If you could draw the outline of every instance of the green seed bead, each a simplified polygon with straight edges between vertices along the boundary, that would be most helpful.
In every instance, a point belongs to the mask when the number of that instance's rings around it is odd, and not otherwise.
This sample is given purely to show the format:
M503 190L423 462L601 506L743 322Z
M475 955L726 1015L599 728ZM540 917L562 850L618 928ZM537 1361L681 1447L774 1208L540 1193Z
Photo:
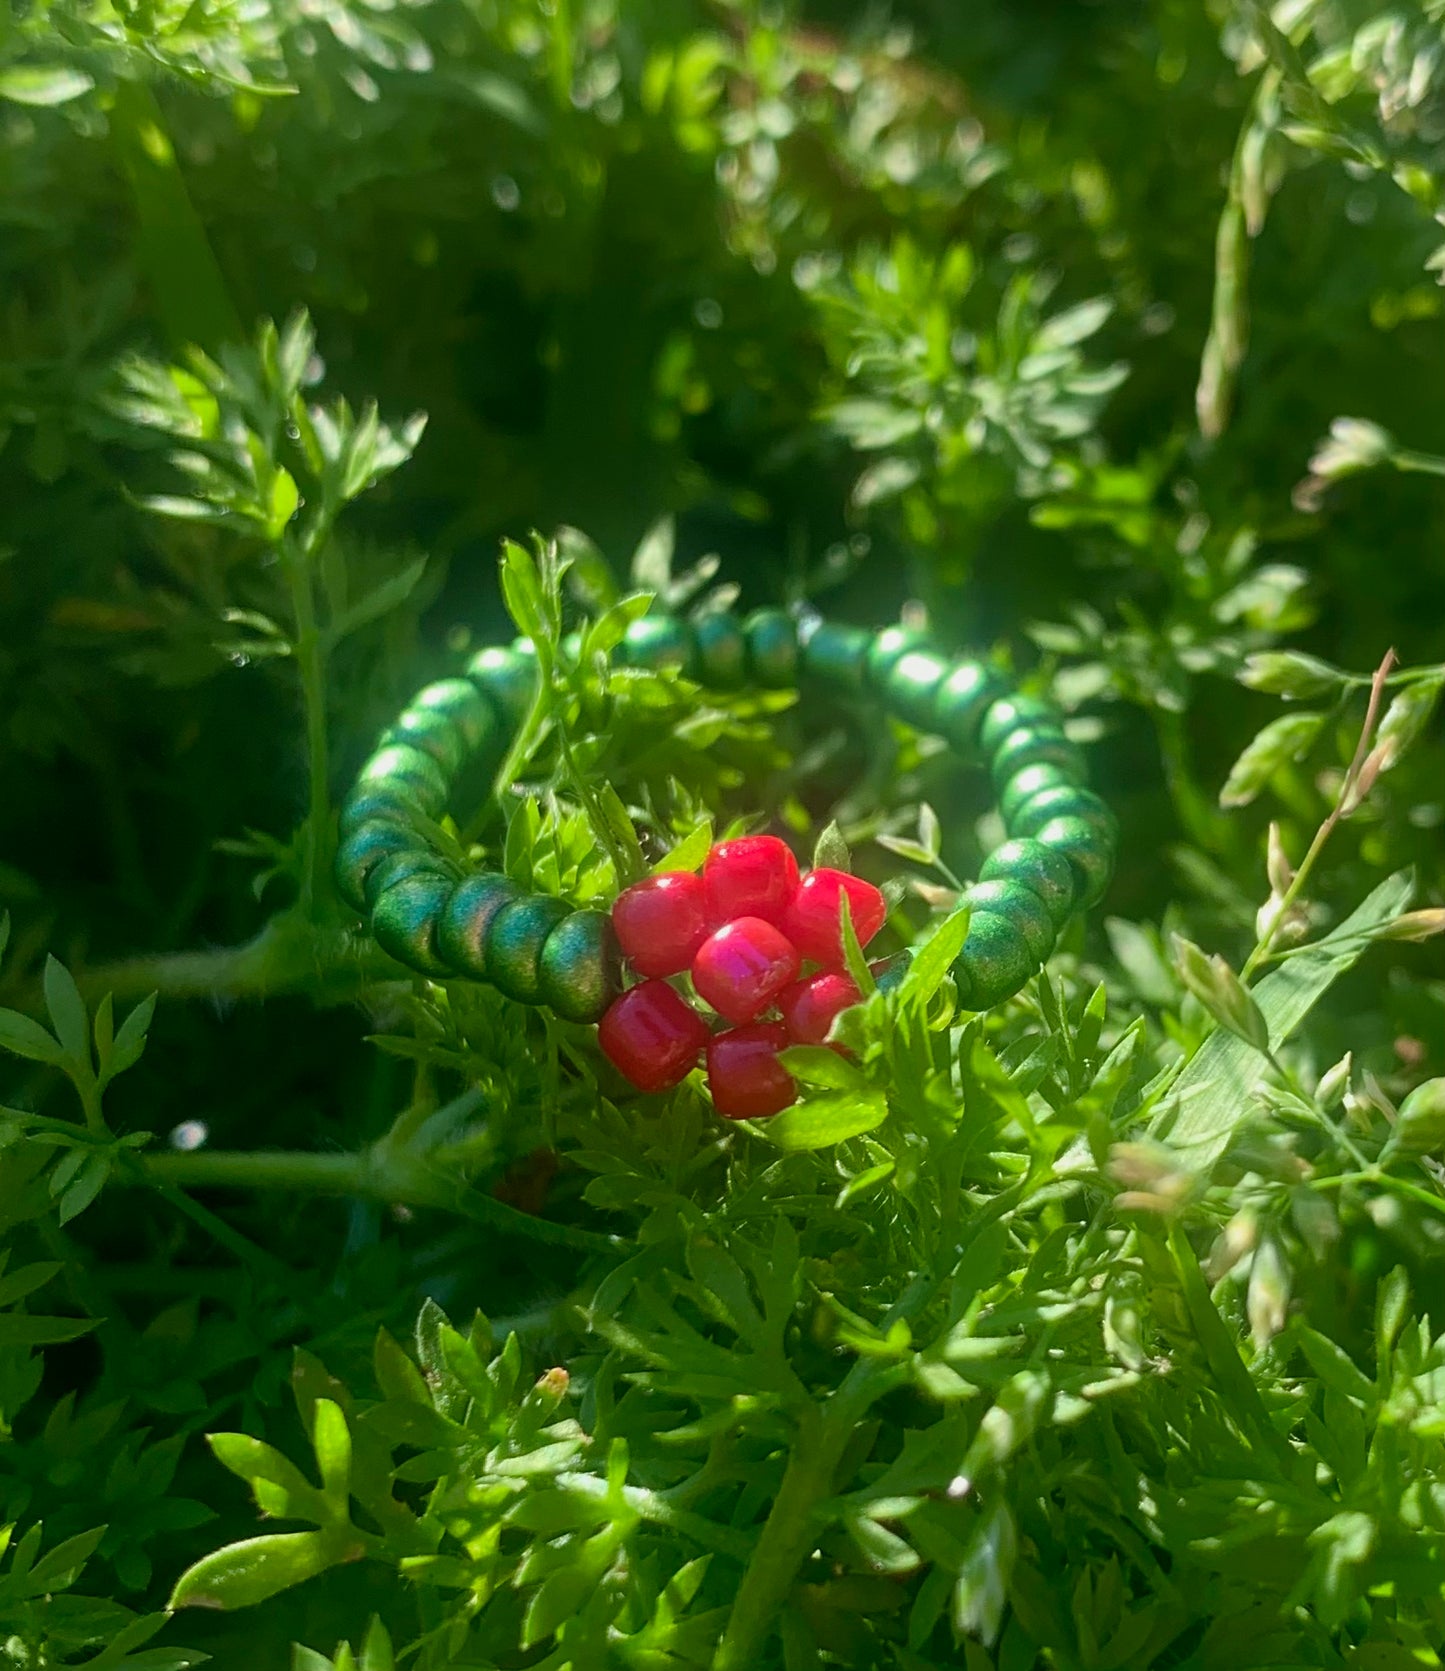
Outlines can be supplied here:
M427 685L412 700L408 712L434 712L452 723L460 734L468 754L479 750L498 729L498 716L492 704L470 680L463 678L449 678Z
M717 611L694 618L691 627L697 658L697 678L704 684L721 689L735 689L747 682L747 644L741 625L731 612Z
M1053 924L1041 900L1021 884L1012 881L995 880L980 882L967 890L966 898L972 911L980 915L998 915L1007 917L1016 927L1036 964L1041 965L1053 951L1056 937Z
M1107 889L1113 870L1113 841L1085 820L1074 817L1056 817L1045 824L1037 833L1037 841L1062 854L1074 869L1082 904L1086 909L1097 903Z
M863 686L870 639L865 630L855 627L820 621L811 623L800 633L803 672L856 693Z
M497 873L485 872L470 875L455 885L446 901L437 929L437 949L441 957L457 972L477 980L486 980L486 945L492 923L503 908L521 897L521 891L508 877Z
M1034 840L1011 840L1004 843L989 856L980 870L980 882L1005 881L1015 883L1025 888L1042 903L1055 929L1061 929L1072 913L1079 893L1072 867L1060 853Z
M1046 787L1023 802L1008 821L1011 835L1022 837L1034 837L1043 826L1055 818L1063 816L1082 818L1113 842L1117 835L1117 823L1112 812L1096 794L1075 784Z
M371 915L372 932L380 947L398 961L426 975L444 977L450 972L436 953L435 932L439 914L453 885L451 877L432 871L422 871L401 878L385 889L376 900Z
M957 663L941 687L935 701L932 727L963 755L971 754L978 748L978 733L983 715L1003 690L1003 681L989 669L974 661Z
M396 884L415 875L442 875L452 882L456 875L456 867L423 845L415 845L409 849L396 852L380 860L368 874L362 889L365 907L372 910L382 894Z
M966 943L953 968L963 1008L976 1011L989 1009L1017 993L1037 971L1039 963L1032 955L1020 930L1012 918L993 911L985 911L971 917Z
M763 688L788 688L796 684L799 662L799 649L796 625L792 617L780 609L763 609L753 613L744 624L751 678Z
M670 667L686 675L695 667L696 652L693 634L685 622L666 615L650 615L629 624L620 651L624 664L655 671Z
M467 665L466 676L484 698L490 701L505 724L516 728L530 708L537 689L538 668L534 652L529 654L517 647L525 641L519 640L514 646L488 646L473 656Z
M934 729L937 697L950 671L950 665L935 653L921 650L909 650L893 663L884 679L883 688L886 701L896 715L913 726L927 730Z
M548 935L570 912L568 905L553 895L525 895L504 906L493 920L486 941L485 962L486 978L505 995L521 1003L536 1004L541 1000L541 954Z
M381 735L381 747L404 746L415 748L431 756L448 779L454 777L465 760L468 750L461 731L444 713L414 705L403 712L395 722Z
M873 966L873 973L878 990L887 993L897 989L907 974L913 959L913 953L909 950L905 950Z
M1005 825L1011 834L1015 833L1014 818L1021 807L1042 790L1058 787L1076 788L1077 784L1075 779L1055 765L1042 763L1024 767L998 790L998 808Z
M1036 697L1014 693L999 698L990 705L982 720L979 735L979 745L985 753L991 754L1008 735L1021 727L1062 729L1062 716L1053 704Z
M580 1023L597 1022L622 988L620 951L609 915L599 910L572 911L551 929L542 946L539 973L540 1000L561 1018Z
M992 753L991 773L996 788L1004 786L1026 766L1041 764L1054 765L1078 782L1085 776L1086 767L1082 753L1059 728L1021 726L1003 738Z
M448 780L437 762L429 755L410 745L393 745L379 749L363 767L358 779L358 786L402 783L412 790L428 816L434 817L442 811L448 797Z
M928 644L927 635L918 629L896 624L876 633L867 654L866 676L874 686L880 688L885 686L889 674L897 662L909 652L925 650Z
M364 824L375 821L388 821L411 825L430 818L420 796L408 786L396 780L383 783L357 783L342 802L339 819L340 833L345 837Z
M338 890L348 905L360 913L366 908L366 885L369 876L382 862L399 854L423 850L420 838L414 830L399 822L377 820L360 824L341 840L336 856L334 874Z

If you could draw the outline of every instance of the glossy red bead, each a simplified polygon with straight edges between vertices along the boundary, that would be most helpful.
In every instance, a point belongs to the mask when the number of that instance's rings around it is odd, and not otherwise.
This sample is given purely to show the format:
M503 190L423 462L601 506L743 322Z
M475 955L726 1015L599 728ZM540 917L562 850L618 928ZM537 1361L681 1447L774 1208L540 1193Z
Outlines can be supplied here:
M798 882L798 867L794 854L780 838L756 834L715 844L705 863L703 873L709 919L716 926L740 917L758 917L780 928L790 900Z
M778 928L759 917L744 916L721 926L703 943L692 964L692 979L698 995L729 1022L741 1023L753 1021L797 976L802 964L797 950Z
M707 1068L710 1092L716 1112L727 1119L760 1118L776 1114L793 1103L797 1096L797 1085L780 1061L777 1053L791 1043L786 1028L780 1023L764 1022L740 1027L714 1035L707 1046Z
M798 1043L824 1044L834 1020L839 1013L861 1001L861 993L851 977L840 971L825 971L793 984L781 994L777 1002L791 1040Z
M611 1004L597 1027L601 1048L614 1066L640 1090L654 1093L674 1088L694 1066L710 1035L707 1025L674 989L657 979L628 989Z
M810 871L796 887L784 924L789 937L804 957L828 966L842 963L841 900L847 897L852 924L860 946L866 946L884 924L887 906L879 889L867 881L838 870L822 867Z
M613 905L612 920L623 953L637 973L652 978L684 972L710 931L703 880L698 876L687 872L672 872L649 876L626 889Z

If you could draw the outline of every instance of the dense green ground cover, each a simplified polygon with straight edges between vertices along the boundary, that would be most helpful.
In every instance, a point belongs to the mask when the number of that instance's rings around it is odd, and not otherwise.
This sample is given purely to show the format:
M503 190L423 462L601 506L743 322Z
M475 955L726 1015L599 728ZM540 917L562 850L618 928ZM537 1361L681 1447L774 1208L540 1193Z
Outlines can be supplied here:
M1445 5L1426 0L898 0L885 11L828 0L10 0L0 21L0 910L0 1100L0 1664L27 1666L405 1667L1193 1671L1297 1667L1408 1671L1445 1662L1445 1035L1445 790L1436 698L1445 679ZM818 606L873 627L921 605L943 643L978 648L1063 703L1123 824L1121 871L1105 904L1022 997L982 1019L956 1015L946 981L854 1013L858 1074L817 1089L818 1147L722 1127L692 1088L661 1102L622 1098L586 1034L477 989L428 987L366 949L328 880L334 804L379 727L412 688L510 630L496 580L500 542L537 531L545 602L571 625L636 591ZM616 890L592 786L615 785L652 860L703 825L769 817L806 851L835 820L861 873L902 879L889 938L926 942L997 832L983 788L874 712L793 710L641 678L603 720L595 669L563 669L519 793L477 819L485 850L581 902Z

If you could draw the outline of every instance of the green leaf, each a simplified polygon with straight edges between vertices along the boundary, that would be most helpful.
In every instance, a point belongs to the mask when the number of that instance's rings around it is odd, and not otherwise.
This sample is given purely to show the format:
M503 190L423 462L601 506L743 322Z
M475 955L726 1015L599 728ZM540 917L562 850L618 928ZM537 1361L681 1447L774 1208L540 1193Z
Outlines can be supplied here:
M352 1452L351 1436L345 1415L333 1400L322 1398L317 1400L314 1409L312 1438L324 1491L333 1506L344 1518L351 1474Z
M713 843L713 824L710 818L700 823L651 867L651 874L657 874L682 871L691 872L696 871L707 857Z
M52 955L47 957L43 980L47 1009L56 1035L74 1064L89 1069L91 1063L89 1018L75 982L67 968Z
M254 1606L337 1565L361 1558L364 1546L330 1532L308 1531L267 1535L230 1544L195 1563L179 1578L168 1604L172 1610L190 1606L210 1607L227 1611Z
M838 1091L856 1091L866 1087L866 1081L858 1067L837 1051L826 1045L795 1045L781 1051L778 1058L793 1077L807 1084Z
M820 1149L874 1129L887 1117L887 1103L881 1091L871 1090L829 1093L794 1105L756 1127L760 1134L780 1148L791 1151Z
M99 1319L37 1316L14 1312L0 1314L0 1348L13 1347L32 1347L65 1343L79 1338L97 1325Z
M55 106L74 100L92 89L95 84L92 77L72 67L61 66L21 65L0 71L0 97L24 105L42 107Z
M1325 715L1311 710L1285 715L1267 724L1246 747L1235 762L1219 795L1221 808L1234 809L1248 805L1282 767L1299 759L1314 744L1324 722Z
M427 558L418 558L377 586L338 615L330 624L325 636L328 646L333 647L352 633L376 620L386 617L406 602L425 574L428 564Z
M952 1611L954 1626L959 1635L973 1637L990 1647L997 1638L1008 1593L1009 1582L1017 1552L1017 1533L1007 1504L999 1503L991 1509L971 1535L953 1588Z
M531 554L515 541L503 541L503 556L501 564L501 584L508 611L521 633L539 645L550 644L554 639L537 564Z
M1176 933L1173 937L1176 967L1183 983L1218 1023L1262 1053L1269 1054L1269 1029L1259 1007L1236 973L1220 955L1207 956L1195 943Z
M59 1042L44 1028L28 1016L6 1009L0 1009L0 1047L26 1059L42 1062L51 1065L60 1065L66 1060L66 1052Z
M650 527L637 547L632 560L631 578L634 585L650 593L663 594L670 584L675 543L675 524L672 516L663 516Z
M131 1010L117 1031L110 1069L112 1077L126 1070L138 1061L144 1050L156 1006L157 994L151 993Z
M1228 1147L1238 1126L1254 1112L1253 1090L1269 1068L1265 1059L1253 1046L1229 1032L1219 1031L1208 1038L1185 1068L1149 1124L1150 1135L1169 1145L1189 1168L1202 1172L1212 1168ZM1251 995L1267 1025L1271 1050L1276 1054L1333 982L1360 959L1378 925L1401 914L1413 894L1413 884L1407 873L1399 873L1378 886L1343 924L1321 941L1288 956L1277 969L1253 988Z
M61 1194L58 1205L58 1217L61 1224L66 1224L92 1204L103 1188L111 1173L113 1157L108 1152L91 1153L86 1160L75 1181Z
M900 984L899 991L902 1002L926 1006L947 977L962 950L967 937L970 918L970 907L965 904L956 908L941 922L926 941L916 950L911 963Z
M1339 1345L1308 1325L1300 1324L1296 1331L1299 1344L1319 1380L1326 1386L1348 1398L1362 1402L1370 1409L1376 1404L1376 1389L1374 1383L1364 1375Z
M218 1461L250 1486L263 1513L277 1517L306 1518L322 1522L328 1518L321 1494L288 1458L271 1446L249 1435L238 1433L215 1433L207 1436L207 1442Z
M814 848L813 863L814 868L830 868L847 872L851 866L851 857L847 844L837 823L833 821L828 824L820 834Z

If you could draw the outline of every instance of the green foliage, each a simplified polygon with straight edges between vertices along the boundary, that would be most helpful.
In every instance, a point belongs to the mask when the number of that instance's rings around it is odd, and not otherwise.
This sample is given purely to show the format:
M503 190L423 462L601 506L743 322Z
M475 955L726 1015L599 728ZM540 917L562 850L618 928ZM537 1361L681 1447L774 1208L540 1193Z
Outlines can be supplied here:
M9 10L0 41L0 1439L0 1664L41 1667L559 1670L1376 1671L1441 1664L1445 1016L1439 352L1445 17L1437 0L1067 6L526 0L107 4L56 0ZM471 984L411 979L358 933L329 876L347 778L411 691L519 632L539 674L507 745L467 774L434 842L583 906L769 820L819 863L857 867L889 891L882 951L913 955L881 990L846 920L847 962L864 995L826 1047L789 1050L799 1101L771 1122L718 1122L696 1081L663 1100L631 1096L580 1028ZM1123 829L1120 879L1021 997L983 1017L961 1014L948 972L969 925L962 893L1000 832L983 791L928 739L859 702L710 689L612 656L647 611L811 605L876 628L901 617L1057 699Z

